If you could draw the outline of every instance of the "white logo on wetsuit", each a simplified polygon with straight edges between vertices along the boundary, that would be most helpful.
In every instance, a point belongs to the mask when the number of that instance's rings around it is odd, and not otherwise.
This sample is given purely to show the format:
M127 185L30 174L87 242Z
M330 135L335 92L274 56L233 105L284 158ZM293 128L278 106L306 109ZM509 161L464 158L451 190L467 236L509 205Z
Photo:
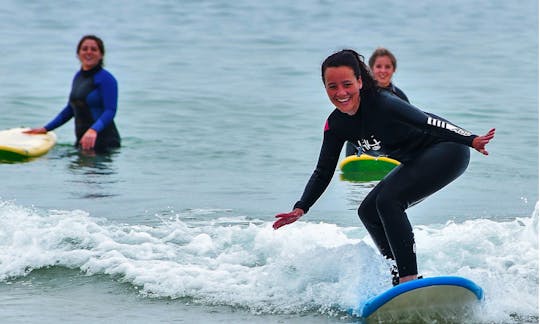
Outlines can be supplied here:
M460 135L465 136L470 136L472 133L468 131L446 122L430 117L428 117L427 124L438 127L447 129Z
M380 141L372 137L372 141L374 142L370 142L370 140L366 139L362 139L358 141L359 144L363 151L368 151L373 150L377 151L381 149L381 141Z

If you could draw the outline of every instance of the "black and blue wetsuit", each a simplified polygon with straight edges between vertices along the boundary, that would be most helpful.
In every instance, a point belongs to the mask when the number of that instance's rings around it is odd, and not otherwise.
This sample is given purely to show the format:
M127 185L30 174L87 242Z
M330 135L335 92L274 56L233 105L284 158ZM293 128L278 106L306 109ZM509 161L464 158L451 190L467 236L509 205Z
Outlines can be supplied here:
M45 126L48 132L64 124L75 116L75 128L76 140L75 145L77 146L84 133L90 128L94 129L97 133L97 137L94 149L96 151L106 151L111 148L120 147L121 140L118 131L114 122L114 118L117 110L118 94L117 82L111 73L99 66L97 66L92 69L87 71L79 70L74 77L68 104L56 117Z
M463 173L468 166L470 155L469 149L473 140L477 136L439 117L422 111L384 90L378 90L368 93L362 94L359 111L354 115L345 114L336 109L331 113L326 122L322 146L316 168L308 182L301 198L294 206L307 212L326 189L333 176L343 144L348 141L358 142L365 153L375 156L386 156L401 161L400 165L395 168L373 188L360 205L357 213L382 254L386 257L396 261L400 276L417 274L416 250L412 228L405 212L407 208L444 187Z
M380 89L390 92L397 96L408 103L410 103L409 99L408 98L403 91L396 86L392 83L391 83L386 87L380 87ZM346 156L355 155L356 155L362 151L353 143L351 142L347 142L346 147Z

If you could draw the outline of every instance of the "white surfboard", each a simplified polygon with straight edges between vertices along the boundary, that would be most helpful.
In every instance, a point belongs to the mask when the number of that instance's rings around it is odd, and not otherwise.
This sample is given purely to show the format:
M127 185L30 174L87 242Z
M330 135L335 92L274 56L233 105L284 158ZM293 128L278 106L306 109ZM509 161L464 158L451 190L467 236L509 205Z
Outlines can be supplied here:
M29 128L11 128L13 129L1 130L0 133L0 159L5 160L22 160L40 156L45 154L56 144L56 135L52 131L45 134L25 134L24 131L29 130Z
M362 303L359 308L359 313L364 323L423 322L460 322L472 314L483 298L483 290L469 279L453 276L441 276L415 280L400 284Z

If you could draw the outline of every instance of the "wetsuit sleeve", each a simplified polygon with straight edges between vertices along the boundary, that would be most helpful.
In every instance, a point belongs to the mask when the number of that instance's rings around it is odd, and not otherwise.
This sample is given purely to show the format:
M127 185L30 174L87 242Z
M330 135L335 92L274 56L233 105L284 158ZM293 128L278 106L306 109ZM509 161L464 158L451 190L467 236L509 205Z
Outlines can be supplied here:
M104 109L103 112L97 119L91 127L93 129L99 133L100 132L113 121L117 110L118 94L118 90L117 83L115 79L111 74L107 73L103 73L98 76L96 74L96 83L98 91L101 93L103 102Z
M329 184L335 171L344 142L337 137L332 130L326 130L324 133L323 141L317 165L309 180L299 201L295 203L294 208L301 208L306 214L311 206L315 203L325 190Z
M472 147L472 140L478 136L471 133L471 132L453 124L448 121L433 115L428 114L413 106L403 101L388 96L384 100L388 101L382 105L386 109L390 109L393 116L397 116L397 122L405 123L416 127L433 136L446 141L450 141L466 145Z
M48 131L54 130L64 124L68 121L74 116L72 107L68 104L63 109L54 119L44 126L44 128Z

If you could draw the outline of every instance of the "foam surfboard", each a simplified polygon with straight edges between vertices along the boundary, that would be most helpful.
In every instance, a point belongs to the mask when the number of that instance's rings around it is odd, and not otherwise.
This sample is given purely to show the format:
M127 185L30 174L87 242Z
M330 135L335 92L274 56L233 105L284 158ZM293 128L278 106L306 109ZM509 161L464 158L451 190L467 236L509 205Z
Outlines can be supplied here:
M12 129L0 130L0 160L9 161L17 161L26 160L46 154L56 143L56 136L54 132L49 132L45 134L26 134L22 132L30 129L28 128L10 128Z
M483 298L483 289L470 280L462 277L452 276L441 276L420 279L402 283L360 304L359 313L364 323L395 322L431 322L436 321L449 322L460 322L472 314Z
M360 156L354 155L349 156L340 161L339 166L341 172L341 179L343 180L363 182L370 181L376 181L380 180L400 163L399 161L386 157L375 157L365 154L361 154Z

